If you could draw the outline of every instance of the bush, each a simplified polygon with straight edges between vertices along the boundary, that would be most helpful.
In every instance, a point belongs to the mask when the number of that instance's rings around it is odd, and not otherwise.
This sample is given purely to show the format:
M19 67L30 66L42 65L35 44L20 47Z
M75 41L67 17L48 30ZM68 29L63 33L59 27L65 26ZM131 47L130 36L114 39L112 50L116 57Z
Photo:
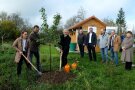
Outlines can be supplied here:
M10 54L14 54L15 50L13 49L11 44L5 43L0 47L0 54L9 53Z

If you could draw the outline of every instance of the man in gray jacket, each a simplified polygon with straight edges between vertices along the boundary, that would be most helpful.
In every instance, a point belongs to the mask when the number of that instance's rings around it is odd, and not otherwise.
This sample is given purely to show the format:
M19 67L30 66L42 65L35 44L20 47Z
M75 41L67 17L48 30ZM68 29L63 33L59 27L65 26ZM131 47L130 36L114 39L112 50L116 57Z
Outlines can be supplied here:
M105 29L101 29L101 35L99 35L99 45L101 53L102 59L103 64L104 63L107 62L108 58L108 50L109 38L108 34L105 33L106 30Z

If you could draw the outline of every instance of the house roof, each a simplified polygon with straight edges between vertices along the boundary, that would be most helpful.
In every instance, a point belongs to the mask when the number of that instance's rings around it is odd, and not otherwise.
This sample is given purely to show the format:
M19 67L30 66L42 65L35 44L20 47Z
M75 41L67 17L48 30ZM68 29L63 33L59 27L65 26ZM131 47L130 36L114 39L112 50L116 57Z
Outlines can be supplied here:
M79 28L80 27L87 22L92 19L95 19L103 25L106 26L106 24L94 16L92 16L88 18L72 26L68 28L68 30L73 29Z

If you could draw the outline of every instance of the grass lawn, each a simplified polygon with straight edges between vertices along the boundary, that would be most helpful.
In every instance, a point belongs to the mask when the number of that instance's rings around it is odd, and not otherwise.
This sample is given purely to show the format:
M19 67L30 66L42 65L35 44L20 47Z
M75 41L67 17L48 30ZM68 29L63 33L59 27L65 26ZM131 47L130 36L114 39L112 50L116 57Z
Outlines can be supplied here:
M16 65L14 62L15 51L16 50L12 49L11 44L5 44L6 48L4 52L0 52L0 90L6 89L13 90L25 90L23 89L30 90L135 90L135 72L134 68L130 71L126 71L124 68L124 64L119 63L119 66L115 67L117 66L110 64L101 64L101 60L100 53L97 53L97 62L92 61L91 63L88 59L88 55L86 53L84 58L80 58L79 54L71 53L69 53L68 60L69 64L72 64L76 58L79 62L78 66L79 70L74 71L70 72L76 74L76 76L74 79L64 82L66 83L59 84L39 83L36 82L36 72L33 70L29 72L27 72L26 66L27 65L23 64L22 69L22 73L20 79L18 80L16 73ZM40 49L41 62L43 70L48 71L50 67L49 64L49 48L48 46L44 46L42 45ZM52 70L54 70L54 71L59 69L59 57L60 53L52 46ZM34 65L35 64L35 60L33 60Z

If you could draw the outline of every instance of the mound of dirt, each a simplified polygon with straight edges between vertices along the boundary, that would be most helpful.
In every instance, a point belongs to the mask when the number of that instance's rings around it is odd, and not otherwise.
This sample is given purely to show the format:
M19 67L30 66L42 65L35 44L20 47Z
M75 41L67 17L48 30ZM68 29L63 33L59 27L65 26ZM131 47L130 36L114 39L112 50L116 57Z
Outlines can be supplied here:
M63 71L52 71L50 72L44 72L40 78L38 78L37 82L40 83L42 82L54 84L58 84L66 82L67 80L71 80L76 77L76 75L72 73L66 73Z

